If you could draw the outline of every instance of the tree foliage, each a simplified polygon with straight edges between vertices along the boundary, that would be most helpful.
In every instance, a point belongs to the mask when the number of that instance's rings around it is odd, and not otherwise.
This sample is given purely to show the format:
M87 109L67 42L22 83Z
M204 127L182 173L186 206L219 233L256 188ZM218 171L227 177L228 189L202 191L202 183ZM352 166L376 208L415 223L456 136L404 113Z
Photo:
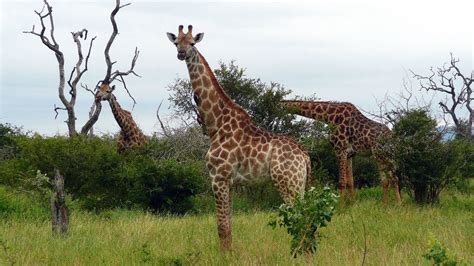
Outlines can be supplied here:
M433 203L437 201L440 193L447 185L468 174L466 168L470 167L472 156L468 152L465 145L470 148L473 143L467 142L461 145L459 141L453 141L444 143L442 140L442 134L437 128L437 124L435 120L431 118L426 110L419 109L412 110L400 116L395 124L393 129L395 146L395 158L398 169L397 170L403 185L414 197L416 202L421 203Z

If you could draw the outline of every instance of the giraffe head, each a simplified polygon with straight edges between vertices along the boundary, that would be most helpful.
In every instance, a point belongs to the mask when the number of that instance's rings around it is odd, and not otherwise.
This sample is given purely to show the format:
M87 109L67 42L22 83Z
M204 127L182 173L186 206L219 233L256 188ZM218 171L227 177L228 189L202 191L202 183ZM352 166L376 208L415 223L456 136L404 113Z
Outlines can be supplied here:
M177 47L178 54L177 56L179 60L183 60L192 56L195 52L194 45L199 42L203 39L204 33L199 33L193 38L192 32L193 26L191 25L188 26L188 32L186 33L183 32L183 25L180 25L178 29L178 36L168 32L167 35L168 39Z
M110 99L111 94L115 88L115 85L110 87L109 84L105 83L102 83L95 95L96 100L99 101L105 101Z

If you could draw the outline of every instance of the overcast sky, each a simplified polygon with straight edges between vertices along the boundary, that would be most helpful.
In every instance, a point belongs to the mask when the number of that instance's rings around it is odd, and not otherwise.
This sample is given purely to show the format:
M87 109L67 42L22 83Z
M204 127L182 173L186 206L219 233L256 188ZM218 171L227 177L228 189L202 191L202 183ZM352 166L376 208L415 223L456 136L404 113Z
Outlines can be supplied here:
M189 78L185 64L176 58L176 49L165 36L166 31L177 33L177 26L192 24L195 32L205 32L204 39L197 46L212 68L216 68L220 59L224 62L235 60L238 65L246 68L248 77L258 77L267 82L275 81L294 91L294 95L314 95L326 100L349 101L367 111L377 111L375 98L382 99L385 94L394 95L402 89L402 81L409 69L425 75L431 66L439 66L448 61L450 52L461 59L460 67L469 74L474 68L473 0L433 1L400 0L394 1L342 1L274 2L252 1L219 2L193 1L155 1L129 0L133 4L121 10L116 18L120 32L111 50L112 61L117 61L116 67L123 70L128 69L135 45L141 50L135 71L143 78L127 76L127 83L138 103L133 112L134 118L147 135L160 130L155 115L157 106L163 100L162 115L170 114L167 86L177 77ZM6 122L48 135L67 132L64 113L54 120L53 105L60 105L57 93L58 76L57 63L53 53L40 43L39 37L21 33L35 24L39 27L38 16L32 11L41 9L42 1L2 1L0 2L1 16L0 123ZM89 29L89 36L97 36L92 52L89 69L81 81L92 88L105 74L103 50L111 32L109 17L115 1L82 1L48 0L53 7L56 38L66 58L66 76L77 59L70 32L85 28ZM100 118L95 127L98 132L113 133L119 130L108 105L104 105ZM85 122L92 99L90 93L80 90L76 107L79 128ZM123 107L131 110L133 103L122 88L117 88L116 94Z

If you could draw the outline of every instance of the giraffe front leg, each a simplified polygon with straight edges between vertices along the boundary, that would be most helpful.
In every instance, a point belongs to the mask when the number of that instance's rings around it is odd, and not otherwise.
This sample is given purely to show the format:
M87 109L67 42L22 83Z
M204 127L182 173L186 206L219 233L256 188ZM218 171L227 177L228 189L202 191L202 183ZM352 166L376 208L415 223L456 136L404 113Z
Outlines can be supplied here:
M347 183L347 154L344 152L338 152L337 157L339 169L339 184L338 184L341 197L344 197L346 193Z
M396 202L399 203L401 202L401 198L398 183L399 179L391 170L390 173L390 185L392 188L394 192Z
M220 244L220 251L227 251L231 249L232 240L231 223L231 194L230 187L231 185L230 178L222 175L216 174L215 176L211 176L212 180L212 188L215 199L216 204L218 233Z

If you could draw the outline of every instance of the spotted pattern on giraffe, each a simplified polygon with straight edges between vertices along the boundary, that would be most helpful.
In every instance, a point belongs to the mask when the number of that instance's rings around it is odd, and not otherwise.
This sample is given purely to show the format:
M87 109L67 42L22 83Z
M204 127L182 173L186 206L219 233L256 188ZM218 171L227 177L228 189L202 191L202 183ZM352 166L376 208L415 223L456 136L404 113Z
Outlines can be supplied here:
M102 84L97 91L95 96L96 100L103 101L108 101L115 119L121 129L117 143L117 148L119 153L122 153L131 149L145 145L148 141L148 139L143 133L134 120L130 112L122 108L118 102L115 96L112 92L114 90L107 84Z
M364 116L352 103L346 102L322 101L284 100L281 105L288 107L289 110L299 115L317 120L334 126L335 130L330 134L330 141L335 150L338 162L339 170L339 190L343 195L348 187L349 196L352 197L354 193L354 180L352 170L352 157L359 151L367 150L371 152L378 165L384 192L383 201L386 206L388 199L388 187L391 186L395 194L396 201L400 203L400 197L398 185L398 178L395 174L395 165L387 148L382 144L384 138L390 138L391 132L389 128Z
M202 40L203 32L193 37L192 26L188 26L188 33L183 33L183 26L179 26L177 36L171 33L167 33L168 39L177 46L178 59L185 61L187 66L198 112L198 118L210 139L210 146L205 158L210 177L216 203L218 231L221 250L229 250L232 242L231 223L231 192L230 187L234 184L250 184L271 179L278 190L284 201L291 203L298 192L302 195L310 180L310 161L308 153L292 139L286 136L278 135L265 131L254 124L246 111L227 96L202 54L196 49L195 44Z

